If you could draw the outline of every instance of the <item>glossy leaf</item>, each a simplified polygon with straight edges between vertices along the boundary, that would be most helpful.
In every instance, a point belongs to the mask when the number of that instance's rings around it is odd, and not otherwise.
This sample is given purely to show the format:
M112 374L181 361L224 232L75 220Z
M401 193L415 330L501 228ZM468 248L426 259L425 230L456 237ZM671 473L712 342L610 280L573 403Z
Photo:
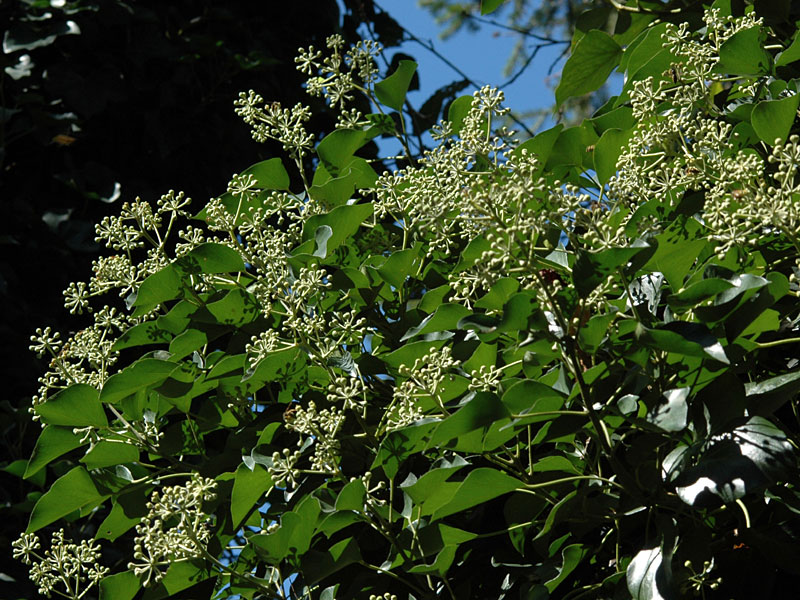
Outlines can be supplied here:
M745 392L747 399L748 412L752 414L766 416L787 402L795 398L797 393L800 389L800 371L795 371L757 382L745 383Z
M122 464L135 462L139 460L139 449L130 444L122 442L114 442L106 440L101 440L83 457L80 460L89 470Z
M653 548L639 551L627 567L626 576L628 589L632 596L633 600L674 600L676 597L673 590L671 562L671 556L664 553L660 547Z
M720 49L720 59L715 68L715 72L738 75L761 75L770 73L772 66L772 57L763 47L761 27L752 27L736 33L723 43Z
M220 324L236 327L240 327L252 322L261 315L261 309L255 297L247 291L237 287L231 290L221 299L206 305L207 310L215 317ZM192 334L193 338L187 337L183 340L184 344L180 351L186 351L190 347L199 343L202 337ZM205 344L201 344L191 349L194 350Z
M82 440L81 436L73 433L73 426L64 427L53 425L47 425L41 432L33 449L23 477L27 479L34 476L55 459L88 442Z
M779 54L775 62L776 67L779 67L787 65L800 59L800 35L796 32L789 46Z
M117 351L132 347L154 344L162 344L167 343L171 340L172 336L169 331L163 330L155 321L148 321L134 326L129 329L118 338L112 346L112 350Z
M708 330L704 325L698 323L674 322L656 329L650 329L639 324L636 329L638 339L643 343L657 350L672 352L686 356L709 357L728 365L730 362L721 343Z
M149 511L147 505L153 486L136 487L131 491L122 493L113 499L112 506L106 517L97 527L96 539L106 539L112 542L135 527Z
M141 583L139 578L131 571L124 571L103 578L99 585L100 593L100 600L132 600L141 588Z
M595 169L599 182L605 184L615 174L617 170L616 166L620 153L631 137L632 130L608 129L602 135L595 146L593 156Z
M480 468L471 472L464 481L459 484L454 493L451 501L436 510L432 517L433 521L447 516L467 509L522 487L522 482L500 471L489 468Z
M774 100L765 100L758 103L753 109L751 116L751 122L754 129L761 140L771 145L775 144L777 140L786 141L797 114L798 105L800 101L800 95L795 94L785 98Z
M284 167L280 158L272 158L255 164L242 171L241 176L253 175L260 188L268 190L288 190L290 183L289 175Z
M373 212L373 206L369 204L339 206L326 214L313 216L306 221L303 232L304 239L314 239L319 228L326 226L330 228L331 234L326 241L326 255L330 256L332 252L357 231L361 225Z
M142 283L137 292L132 306L139 307L145 312L153 307L168 301L176 299L181 297L184 285L180 272L173 264L168 266L148 276Z
M584 296L588 294L612 273L623 266L632 258L643 250L643 248L610 248L596 253L581 253L573 268L572 279L576 289L580 295Z
M198 245L185 255L178 259L175 264L184 272L191 273L203 273L208 274L238 272L245 271L244 261L239 253L228 246L223 244L209 242Z
M98 491L88 472L83 467L77 466L55 481L48 491L37 502L32 510L26 532L30 533L38 530L77 510L94 507L102 502L105 498Z
M681 472L674 482L678 496L688 504L699 507L713 505L720 501L729 503L753 493L793 472L798 453L782 431L764 418L756 416L749 419L747 423L728 432L715 437L696 465Z
M326 552L311 551L304 556L301 566L303 573L310 584L316 583L351 564L361 561L362 559L358 544L354 538L347 538L334 545Z
M208 341L207 335L203 332L196 329L188 329L174 338L170 343L169 350L172 360L178 360L203 347ZM212 312L209 304L208 308Z
M481 0L481 15L486 15L490 14L496 10L502 5L505 0Z
M493 393L479 392L472 399L443 421L436 429L428 444L432 447L446 447L450 441L461 437L475 430L487 428L495 422L511 416L504 405Z
M108 423L105 412L99 399L99 392L94 388L86 384L74 384L58 393L51 398L35 407L36 412L41 418L43 422L48 424L78 427L84 427L88 426L100 428L107 427Z
M676 293L672 294L667 297L667 301L673 308L678 310L691 308L733 287L733 285L730 281L719 278L709 278L694 283Z
M666 431L675 432L683 430L687 425L689 388L680 388L667 390L663 394L663 399L648 412L647 421Z
M100 401L104 403L115 404L139 391L163 382L178 366L174 363L153 358L143 358L107 379L100 393Z
M581 544L571 544L563 549L561 553L561 566L557 576L545 582L545 585L549 592L553 592L577 567L590 550Z
M236 471L230 506L231 515L234 526L238 527L251 510L257 510L259 501L262 497L272 486L272 479L264 467L258 464L254 464L252 470L244 464L240 464Z
M418 250L408 248L392 253L382 266L378 268L378 272L383 279L396 288L402 287L406 280L413 272L418 256Z
M448 115L447 119L452 125L453 133L459 133L463 125L463 122L468 113L472 103L472 95L464 95L454 100L450 105L448 109Z
M389 76L385 79L376 83L374 87L376 96L381 103L397 111L402 110L406 95L413 76L418 66L415 62L408 60L401 60L396 70Z
M427 317L418 325L409 329L402 337L401 342L417 336L429 333L456 329L460 320L471 312L461 304L443 304L431 315Z
M573 50L563 69L561 80L556 90L556 102L560 105L568 98L582 95L598 89L606 80L614 68L618 65L622 52L621 47L605 32L598 30L592 30L582 37Z
M351 161L354 153L368 141L368 136L366 132L359 130L353 130L337 129L326 136L318 145L316 149L319 157L331 177L337 177L341 175L340 171L344 169Z

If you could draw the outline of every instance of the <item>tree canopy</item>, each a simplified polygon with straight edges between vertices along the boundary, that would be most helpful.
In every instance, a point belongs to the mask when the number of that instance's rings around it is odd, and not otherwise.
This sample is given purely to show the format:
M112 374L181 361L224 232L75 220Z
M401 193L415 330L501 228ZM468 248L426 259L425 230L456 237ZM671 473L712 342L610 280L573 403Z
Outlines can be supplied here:
M418 63L400 58L385 73L375 39L350 43L339 33L300 50L295 62L308 92L336 122L321 140L311 130L315 111L303 103L277 102L256 90L241 91L234 108L255 140L281 149L230 178L225 191L198 205L184 192L169 191L153 201L133 199L95 225L95 237L108 251L93 262L91 278L67 285L64 305L85 320L77 333L37 329L30 348L50 363L29 410L41 428L30 459L6 468L39 489L15 509L28 520L12 549L42 593L119 600L170 598L525 598L766 598L798 576L798 449L800 214L798 95L800 44L789 2L658 2L609 3L618 14L613 28L577 28L555 97L557 105L598 90L614 70L625 73L624 87L589 118L570 128L560 124L527 140L508 129L502 91L487 86L445 103L443 120L426 125L405 101ZM399 155L378 157L375 139L397 140ZM422 125L436 146L426 149ZM485 1L486 14L502 3Z

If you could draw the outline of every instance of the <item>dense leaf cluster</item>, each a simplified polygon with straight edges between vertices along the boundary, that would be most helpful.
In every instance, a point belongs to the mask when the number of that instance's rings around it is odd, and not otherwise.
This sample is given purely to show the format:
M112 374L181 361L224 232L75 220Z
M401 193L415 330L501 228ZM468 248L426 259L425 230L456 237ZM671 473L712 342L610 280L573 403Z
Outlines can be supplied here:
M68 291L70 309L90 310L90 298L116 289L125 300L125 308L94 310L93 325L64 341L47 329L36 333L32 349L53 359L32 409L43 428L22 477L41 481L49 471L59 476L30 508L30 521L14 549L42 590L123 600L172 597L321 598L577 598L766 597L798 575L797 391L800 191L797 112L800 42L786 3L750 6L719 0L675 15L653 1L630 6L614 31L577 31L556 100L593 92L616 67L626 75L623 91L576 128L559 125L520 144L502 124L502 94L488 87L450 103L447 121L431 129L437 148L414 153L403 103L417 65L402 61L382 80L374 80L372 44L348 49L337 35L300 55L310 88L341 108L339 127L315 145L316 160L306 162L305 112L243 93L236 108L259 137L281 141L293 161L263 160L231 179L227 190L191 216L184 196L168 193L155 204L131 203L96 231L116 255L96 261L92 280ZM378 174L361 149L378 136L395 137L403 151L392 171ZM366 102L351 109L344 99L359 92Z

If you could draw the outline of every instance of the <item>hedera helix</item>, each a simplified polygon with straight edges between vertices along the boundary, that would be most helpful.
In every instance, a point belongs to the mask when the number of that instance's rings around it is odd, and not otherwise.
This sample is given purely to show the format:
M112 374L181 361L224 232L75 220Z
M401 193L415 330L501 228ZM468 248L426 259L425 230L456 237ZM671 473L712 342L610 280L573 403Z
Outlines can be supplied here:
M719 1L694 26L673 24L642 8L615 31L579 31L556 94L559 101L597 89L615 66L626 74L621 92L580 125L554 127L522 142L506 126L503 93L488 86L453 101L445 119L431 130L432 150L406 134L405 96L417 64L407 61L380 80L374 42L348 48L334 35L323 49L302 49L297 60L311 94L321 96L340 114L336 129L318 143L305 128L311 111L266 101L253 91L240 96L235 107L258 140L279 140L288 156L260 162L232 178L226 191L196 212L183 192L129 204L97 226L97 237L112 253L93 262L90 282L71 284L64 294L69 311L88 314L94 323L65 339L49 329L36 331L31 349L52 359L30 411L43 427L24 477L42 488L14 550L44 595L130 599L174 596L269 598L595 598L746 597L742 581L760 572L765 587L797 571L797 445L798 237L797 81L777 78L800 58L799 44L781 38L751 8L736 17ZM379 160L358 155L378 136L398 140L400 155ZM119 297L96 309L95 297Z

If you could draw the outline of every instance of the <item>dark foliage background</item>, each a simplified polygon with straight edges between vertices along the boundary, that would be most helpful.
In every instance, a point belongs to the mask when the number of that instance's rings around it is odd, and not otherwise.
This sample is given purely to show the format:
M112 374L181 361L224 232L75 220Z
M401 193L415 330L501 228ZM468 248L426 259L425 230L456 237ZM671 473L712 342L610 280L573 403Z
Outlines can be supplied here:
M5 555L33 503L34 485L13 475L16 461L27 460L40 428L30 421L27 408L43 368L26 349L33 329L49 325L66 333L77 323L62 306L60 292L71 280L84 277L98 249L94 239L94 223L137 195L152 201L170 189L183 190L200 205L224 188L230 176L255 160L278 154L279 148L255 143L232 107L239 92L250 89L289 106L301 101L314 107L311 128L321 136L333 126L323 107L303 93L293 59L299 46L325 47L325 37L338 30L350 43L357 39L356 29L365 21L385 47L398 43L402 32L387 13L376 14L370 1L348 0L343 16L335 0L294 0L277 6L269 0L188 0L165 2L6 0L0 3L0 21L3 25L3 51L0 58L0 194L4 214L0 222L0 361L5 367L3 393L0 403L0 534L1 562L0 598L30 598L37 595L22 564Z

